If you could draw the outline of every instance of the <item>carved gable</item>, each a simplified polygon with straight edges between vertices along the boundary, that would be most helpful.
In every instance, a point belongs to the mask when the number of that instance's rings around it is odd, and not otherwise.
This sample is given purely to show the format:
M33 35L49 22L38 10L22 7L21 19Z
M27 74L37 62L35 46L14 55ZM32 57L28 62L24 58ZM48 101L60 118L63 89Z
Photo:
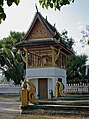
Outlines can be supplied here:
M50 34L39 20L38 18L35 23L28 36L27 39L37 39L44 38L48 38L52 37Z

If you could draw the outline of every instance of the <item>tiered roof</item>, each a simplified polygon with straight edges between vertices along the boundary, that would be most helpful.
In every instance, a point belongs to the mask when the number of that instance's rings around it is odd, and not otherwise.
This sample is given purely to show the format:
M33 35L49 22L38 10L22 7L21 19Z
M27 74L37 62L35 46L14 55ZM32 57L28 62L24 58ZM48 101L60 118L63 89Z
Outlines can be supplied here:
M56 26L51 25L46 18L43 17L40 12L37 12L36 15L35 15L31 25L26 34L20 43L17 44L16 47L21 49L22 48L27 47L31 48L29 47L34 47L39 46L37 47L46 46L60 46L66 50L67 54L71 54L72 53L70 49L67 48L65 43L63 41L60 34L55 27ZM28 37L31 32L31 31L35 24L37 20L39 20L43 26L47 31L50 35L52 37L50 38L36 39L33 40L32 38L31 40L29 39L27 40Z

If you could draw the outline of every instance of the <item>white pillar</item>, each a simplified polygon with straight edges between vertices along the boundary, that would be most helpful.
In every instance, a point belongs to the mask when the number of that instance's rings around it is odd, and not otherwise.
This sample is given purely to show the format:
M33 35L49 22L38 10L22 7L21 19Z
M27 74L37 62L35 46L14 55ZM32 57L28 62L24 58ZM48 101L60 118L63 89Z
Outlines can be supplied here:
M48 99L51 99L50 90L52 89L53 91L52 79L53 78L48 78Z

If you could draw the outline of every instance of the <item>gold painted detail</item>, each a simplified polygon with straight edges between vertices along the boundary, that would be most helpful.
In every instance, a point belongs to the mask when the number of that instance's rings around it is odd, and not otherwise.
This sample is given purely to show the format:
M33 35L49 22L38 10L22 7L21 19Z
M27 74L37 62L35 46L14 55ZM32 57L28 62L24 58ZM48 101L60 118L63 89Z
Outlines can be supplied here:
M24 57L23 55L23 51L20 51L20 52L22 59L26 64L26 69L28 66L28 50L26 49L25 53L26 53Z
M28 91L29 95L28 93L29 97L28 97L30 102L34 104L37 104L37 100L36 102L34 94L36 91L36 89L34 85L30 80L28 83L28 84L30 88L29 93Z
M22 85L22 90L28 89L27 88L27 83L25 79L24 82Z
M55 97L59 97L64 96L64 84L61 82L57 81L55 87Z
M58 49L52 46L51 45L52 53L52 65L55 66L56 66L56 62L58 59L61 52L60 50L62 50L60 48Z
M60 53L60 47L58 51L58 52L55 56L55 63L59 57Z
M33 103L34 104L38 104L38 103L35 99L34 93L36 92L36 89L34 85L31 81L27 81L25 80L22 85L22 105L27 106L28 106L29 102Z
M25 79L22 85L22 96L21 94L22 100L22 106L28 106L28 102L29 104L28 100L28 96L27 83Z

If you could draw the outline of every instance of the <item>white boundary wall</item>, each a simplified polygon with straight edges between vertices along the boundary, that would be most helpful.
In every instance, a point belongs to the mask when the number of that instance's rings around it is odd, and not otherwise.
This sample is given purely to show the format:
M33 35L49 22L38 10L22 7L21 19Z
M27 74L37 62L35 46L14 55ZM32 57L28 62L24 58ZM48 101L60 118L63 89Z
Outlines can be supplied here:
M4 84L0 84L0 94L20 94L21 92L21 86L17 85L16 87L16 85Z
M89 84L86 84L82 83L84 84L74 83L75 84L70 83L68 84L67 85L66 92L69 93L89 93Z

